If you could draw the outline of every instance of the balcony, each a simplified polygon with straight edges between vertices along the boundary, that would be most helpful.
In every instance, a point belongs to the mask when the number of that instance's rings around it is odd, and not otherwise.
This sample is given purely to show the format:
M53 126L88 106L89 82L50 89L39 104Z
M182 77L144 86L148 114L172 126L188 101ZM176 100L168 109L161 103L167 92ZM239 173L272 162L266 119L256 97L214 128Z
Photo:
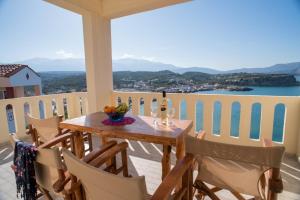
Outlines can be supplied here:
M207 95L193 94L168 94L172 106L176 108L176 117L184 117L194 120L194 130L202 128L207 131L207 139L209 140L227 143L260 146L262 138L272 138L277 140L273 134L273 121L277 114L276 105L283 104L285 109L283 121L283 129L281 141L273 141L274 145L285 145L287 153L283 161L282 168L282 173L284 184L284 192L280 195L280 199L300 199L300 166L295 156L299 154L299 125L297 122L300 113L299 111L300 101L299 97L252 96ZM12 149L7 142L11 131L15 130L16 134L21 137L25 138L26 124L24 116L25 112L29 112L33 116L39 118L47 118L56 114L63 115L67 118L73 118L88 113L88 106L87 93L79 92L81 93L71 93L18 98L14 99L0 100L0 125L1 129L0 140L0 163L1 185L6 185L0 188L0 199L15 199L15 192L14 177L10 167L13 156ZM130 172L133 176L140 175L145 175L149 193L153 193L161 181L161 167L160 162L162 154L161 146L150 143L127 141L129 144L129 160ZM116 104L120 101L128 103L130 98L133 114L150 115L151 106L157 103L161 100L161 94L157 93L136 93L118 92L114 91L111 96L111 103ZM261 104L261 117L259 127L259 134L255 139L251 138L251 118L253 105L257 103ZM232 131L232 122L231 112L232 104L238 102L240 105L239 129L238 133ZM219 112L220 120L216 120L215 113L215 102L221 103L221 111ZM221 192L223 199L232 199L229 193ZM99 139L94 136L94 145L99 145ZM175 164L174 148L172 151L172 164ZM7 118L7 108L11 111ZM200 103L202 108L199 114L199 107ZM182 102L185 102L185 108L182 107ZM145 166L151 169L145 171ZM221 123L216 127L215 122ZM153 99L156 99L153 104Z
M131 112L136 115L150 115L151 106L154 106L161 101L161 94L155 93L130 93L113 91L112 69L111 20L120 17L164 7L188 1L189 0L149 0L145 1L137 0L92 0L88 1L78 0L45 0L48 2L81 15L83 20L84 46L86 67L87 93L82 92L39 96L0 100L0 199L16 199L15 193L14 176L10 167L13 157L12 149L8 142L10 133L15 133L21 138L29 139L25 136L26 128L25 113L29 112L35 118L46 118L56 115L62 115L66 118L72 118L101 110L105 105L116 104L121 101L131 104ZM176 110L176 118L186 118L194 121L193 130L197 131L202 129L206 131L208 140L226 143L244 145L261 146L263 138L273 139L273 145L283 145L287 148L281 169L284 185L284 192L279 195L279 199L300 199L300 165L297 161L300 155L300 126L299 122L300 116L300 97L258 96L203 95L197 94L168 94L169 101ZM145 175L149 193L153 193L161 181L161 164L162 150L160 146L150 143L127 141L129 145L129 162L130 172L133 176ZM221 192L222 199L232 199L231 193ZM172 164L175 164L175 152L172 148ZM99 138L94 136L94 145L98 146Z

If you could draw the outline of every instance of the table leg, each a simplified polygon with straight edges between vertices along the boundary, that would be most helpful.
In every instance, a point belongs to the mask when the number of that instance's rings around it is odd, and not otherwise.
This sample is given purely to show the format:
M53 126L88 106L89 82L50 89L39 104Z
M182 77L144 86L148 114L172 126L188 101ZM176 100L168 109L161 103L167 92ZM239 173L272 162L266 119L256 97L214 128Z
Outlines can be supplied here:
M78 158L82 158L84 155L84 142L82 133L78 131L74 132L74 140L75 154Z
M162 181L170 171L171 166L170 159L171 147L172 149L171 145L163 145L163 151L162 166Z
M100 137L102 144L103 145L107 143L108 142L108 138L104 136L100 136Z
M184 136L180 136L182 137L177 138L176 143L176 164L181 160L184 158L185 154L185 149ZM179 182L175 189L176 192L180 191L182 185L180 180Z
M183 136L178 138L177 137L176 146L176 163L184 158L185 154L185 147L184 138Z

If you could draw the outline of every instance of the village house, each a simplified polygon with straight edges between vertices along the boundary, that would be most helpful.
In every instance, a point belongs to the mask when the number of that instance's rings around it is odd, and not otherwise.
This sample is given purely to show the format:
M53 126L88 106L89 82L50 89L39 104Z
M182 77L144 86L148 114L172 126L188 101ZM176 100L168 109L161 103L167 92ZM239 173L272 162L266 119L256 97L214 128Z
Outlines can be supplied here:
M24 97L25 95L25 87L33 87L35 96L41 95L42 90L41 87L41 78L38 73L37 73L33 70L27 65L17 64L1 64L0 67L0 99L8 99L13 98Z

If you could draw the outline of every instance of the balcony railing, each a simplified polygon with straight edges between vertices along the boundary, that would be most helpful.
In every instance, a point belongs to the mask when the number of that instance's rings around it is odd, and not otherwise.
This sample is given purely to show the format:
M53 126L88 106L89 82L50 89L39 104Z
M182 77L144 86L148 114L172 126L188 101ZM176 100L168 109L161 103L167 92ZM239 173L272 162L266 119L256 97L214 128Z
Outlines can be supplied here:
M40 118L48 118L54 115L61 115L66 116L69 118L73 118L81 115L86 113L87 107L87 93L83 92L79 92L77 93L68 93L49 95L38 96L28 97L9 99L0 100L0 143L4 142L9 140L9 133L14 132L21 137L25 136L26 128L26 124L25 115L28 111L33 117Z
M207 133L207 139L220 142L244 145L251 145L260 146L262 138L268 138L273 140L275 144L286 146L286 152L299 155L300 142L299 137L300 101L300 97L261 96L220 95L196 94L167 94L170 101L176 111L176 117L186 118L194 121L194 130L204 129ZM132 110L134 114L141 114L150 115L151 109L154 105L153 101L159 103L162 95L158 93L120 92L113 92L113 101L117 102L119 97L122 102L132 102Z
M176 118L185 118L194 120L194 130L204 129L207 133L207 139L227 143L246 145L261 145L261 139L266 138L273 139L274 143L280 145L284 145L288 153L300 155L299 121L300 117L300 97L259 96L219 95L189 94L168 94L171 106L175 108L176 112ZM83 115L87 112L87 93L81 92L76 93L69 93L0 100L0 143L8 140L8 136L11 131L15 132L20 136L24 136L26 129L25 113L28 112L33 116L39 118L47 118L57 114L71 118ZM116 91L112 93L112 102L117 104L118 100L126 103L130 102L133 114L151 115L151 106L157 106L161 100L161 93L119 92Z

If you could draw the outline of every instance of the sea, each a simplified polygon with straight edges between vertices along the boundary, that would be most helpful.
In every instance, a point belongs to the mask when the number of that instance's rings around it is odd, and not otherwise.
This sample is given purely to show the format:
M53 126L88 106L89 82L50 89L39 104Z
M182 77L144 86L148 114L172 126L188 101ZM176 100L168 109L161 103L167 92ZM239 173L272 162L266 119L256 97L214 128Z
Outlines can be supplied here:
M212 94L235 95L251 95L274 96L300 96L300 86L284 87L256 87L248 86L254 90L248 91L234 91L222 90L202 91L196 93L203 94ZM285 110L285 106L282 104L278 104L274 109L273 129L272 140L276 142L283 142L284 132ZM249 132L249 137L252 139L260 139L261 104L257 103L252 106L251 119L251 126ZM232 106L231 118L230 135L234 137L239 137L240 113L241 112L239 103L234 103ZM216 102L214 105L213 114L213 134L220 135L221 119L222 114L221 111L222 106L220 102ZM203 130L203 118L206 116L203 116L203 103L196 103L196 131ZM180 115L180 119L187 119L186 105L186 101L182 101L180 107L181 112ZM300 76L294 76L299 82L300 80ZM172 107L172 102L169 102L169 107Z

